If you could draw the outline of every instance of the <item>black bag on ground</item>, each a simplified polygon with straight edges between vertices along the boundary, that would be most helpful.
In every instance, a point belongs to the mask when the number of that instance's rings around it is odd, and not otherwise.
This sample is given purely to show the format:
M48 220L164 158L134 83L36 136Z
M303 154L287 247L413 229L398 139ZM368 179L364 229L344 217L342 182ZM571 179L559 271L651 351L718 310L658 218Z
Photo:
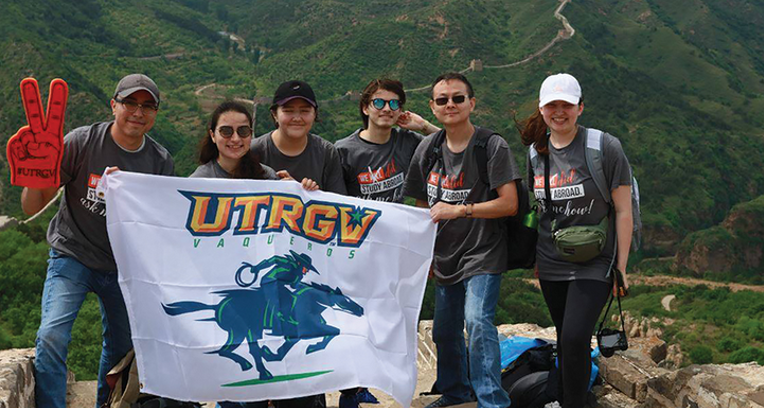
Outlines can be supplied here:
M508 392L513 408L542 408L547 404L561 399L561 392L558 369L555 365L556 349L556 343L550 343L526 350L502 372L502 387Z

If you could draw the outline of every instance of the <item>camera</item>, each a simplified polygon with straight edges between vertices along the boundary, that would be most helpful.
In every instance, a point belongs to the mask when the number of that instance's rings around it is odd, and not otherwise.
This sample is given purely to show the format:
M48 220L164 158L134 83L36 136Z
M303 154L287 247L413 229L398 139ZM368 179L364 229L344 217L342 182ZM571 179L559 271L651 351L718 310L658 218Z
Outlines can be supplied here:
M597 337L600 353L607 358L613 356L616 350L624 351L628 349L628 343L625 331L621 331L608 328L602 328L597 332Z

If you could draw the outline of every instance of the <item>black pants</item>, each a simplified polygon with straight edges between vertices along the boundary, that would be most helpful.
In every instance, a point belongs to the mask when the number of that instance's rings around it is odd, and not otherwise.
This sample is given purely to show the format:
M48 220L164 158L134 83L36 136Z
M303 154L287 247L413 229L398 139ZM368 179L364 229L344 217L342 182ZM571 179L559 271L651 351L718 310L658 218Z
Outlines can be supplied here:
M578 280L561 282L540 280L541 288L557 332L558 354L560 369L562 375L563 407L568 408L582 408L585 403L591 370L590 347L591 338L598 319L612 289L612 285L604 282L591 280Z

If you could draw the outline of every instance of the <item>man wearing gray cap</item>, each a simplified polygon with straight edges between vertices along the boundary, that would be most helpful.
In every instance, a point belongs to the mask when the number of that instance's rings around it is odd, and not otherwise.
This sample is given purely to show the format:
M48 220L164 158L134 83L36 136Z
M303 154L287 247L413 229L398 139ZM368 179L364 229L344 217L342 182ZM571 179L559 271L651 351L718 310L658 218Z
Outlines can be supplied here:
M147 75L133 74L125 77L119 82L110 103L114 120L77 128L65 136L63 157L60 170L61 185L66 189L58 210L48 228L47 239L51 247L42 299L41 321L36 341L35 378L36 407L66 408L66 361L73 323L88 293L93 291L99 299L103 328L103 345L98 376L97 407L101 406L108 397L109 387L105 380L107 372L132 348L127 312L117 280L117 270L106 229L104 200L96 195L95 186L106 168L115 167L122 170L161 175L174 175L174 165L169 152L146 134L154 125L160 101L160 93L155 83ZM27 214L33 214L41 210L55 195L58 187L45 189L24 188L21 199L22 207Z

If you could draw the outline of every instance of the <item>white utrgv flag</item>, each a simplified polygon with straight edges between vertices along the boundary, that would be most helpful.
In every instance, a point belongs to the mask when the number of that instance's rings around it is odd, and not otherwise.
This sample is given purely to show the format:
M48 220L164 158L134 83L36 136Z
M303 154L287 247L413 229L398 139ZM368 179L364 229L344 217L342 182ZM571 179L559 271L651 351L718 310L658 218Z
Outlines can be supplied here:
M297 182L271 181L189 179L117 172L105 177L100 189L106 196L108 232L119 270L119 281L127 307L143 392L187 401L251 401L297 397L360 386L379 388L404 406L410 406L416 385L417 322L434 245L435 228L426 211L402 205L368 201L322 192L305 192Z

